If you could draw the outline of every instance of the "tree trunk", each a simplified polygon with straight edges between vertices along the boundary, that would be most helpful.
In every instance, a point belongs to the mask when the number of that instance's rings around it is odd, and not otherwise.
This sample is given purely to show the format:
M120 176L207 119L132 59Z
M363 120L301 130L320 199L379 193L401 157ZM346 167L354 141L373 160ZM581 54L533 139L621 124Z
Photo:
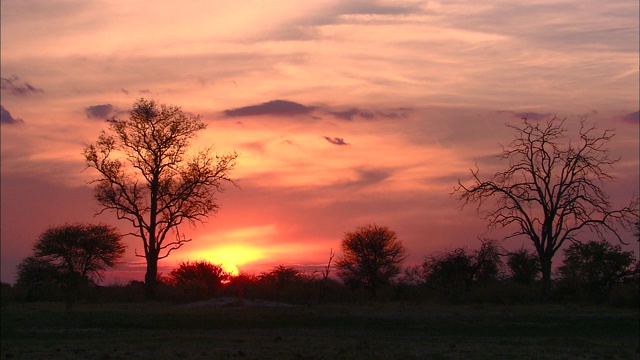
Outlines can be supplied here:
M551 297L551 281L552 261L552 257L545 254L540 256L540 262L542 278L542 295L544 301L548 301Z
M147 268L145 276L145 298L148 300L154 300L156 296L156 288L157 280L158 264L157 266L158 261L157 257L153 257L149 254L150 256L146 259L147 264Z

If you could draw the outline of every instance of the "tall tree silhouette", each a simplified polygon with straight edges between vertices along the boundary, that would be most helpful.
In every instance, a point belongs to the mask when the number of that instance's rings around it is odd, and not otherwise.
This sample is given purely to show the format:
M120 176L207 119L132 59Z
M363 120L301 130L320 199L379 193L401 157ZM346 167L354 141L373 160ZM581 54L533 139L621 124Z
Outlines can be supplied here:
M458 193L463 206L469 203L478 203L478 211L488 200L495 200L495 206L487 205L483 217L488 220L490 227L502 227L515 229L507 238L524 236L533 243L540 261L543 290L546 298L550 295L552 264L553 257L566 241L579 242L578 233L588 230L603 238L608 234L622 242L622 231L631 231L633 223L638 219L638 201L636 197L626 208L614 209L603 189L603 182L613 180L607 170L620 159L611 158L606 146L614 135L610 129L600 132L594 127L587 127L581 122L578 141L570 141L563 120L553 117L545 122L537 123L525 119L521 125L507 125L517 133L511 144L502 151L501 158L510 162L507 169L487 180L481 179L478 169L473 170L470 185L459 181L453 193Z
M166 257L189 241L179 230L179 226L186 222L192 225L202 221L219 208L214 195L224 190L223 183L228 182L233 183L229 176L238 154L213 155L210 147L189 157L186 153L191 140L206 127L199 116L187 116L178 106L157 105L154 100L139 99L133 106L128 119L112 118L107 121L112 135L103 131L96 142L86 146L83 153L88 167L96 169L101 176L95 180L95 197L102 207L101 212L109 210L115 212L118 218L128 220L135 229L131 234L142 239L144 254L135 254L146 259L145 289L147 298L153 298L157 278L158 260Z

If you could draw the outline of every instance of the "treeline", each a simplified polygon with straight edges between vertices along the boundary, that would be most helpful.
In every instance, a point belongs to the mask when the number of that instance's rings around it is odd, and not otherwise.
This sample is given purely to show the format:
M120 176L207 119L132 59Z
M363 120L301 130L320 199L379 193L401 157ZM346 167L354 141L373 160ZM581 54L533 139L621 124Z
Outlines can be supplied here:
M324 272L305 273L293 267L282 265L258 274L243 273L234 277L218 265L205 261L183 262L169 273L158 277L157 300L178 303L206 300L217 297L234 297L239 301L259 299L289 304L301 304L344 303L370 301L403 301L448 304L486 303L497 304L512 304L535 303L543 301L600 304L628 307L637 307L640 303L640 278L637 260L632 252L623 251L620 246L603 241L593 241L572 244L564 250L564 259L555 272L551 299L542 299L538 257L525 248L507 253L496 241L482 240L476 250L463 247L427 255L421 265L403 268L402 272L377 286L375 293L362 282L348 281L330 262ZM133 281L125 285L99 286L91 282L74 282L74 289L62 279L47 277L19 282L14 286L2 283L2 303L36 301L67 301L69 306L76 302L128 302L145 300L143 282Z

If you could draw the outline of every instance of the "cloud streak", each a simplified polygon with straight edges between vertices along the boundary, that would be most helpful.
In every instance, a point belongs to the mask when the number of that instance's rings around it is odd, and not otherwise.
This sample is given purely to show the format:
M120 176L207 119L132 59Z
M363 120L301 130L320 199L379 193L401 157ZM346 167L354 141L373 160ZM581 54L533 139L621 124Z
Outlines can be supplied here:
M338 137L332 137L324 136L324 139L328 142L334 145L344 146L345 145L349 145L349 143L345 142L346 141L342 138Z
M44 90L33 86L27 82L21 82L17 76L13 76L9 78L2 77L0 80L1 81L0 86L1 90L13 95L20 96L27 96L39 93L44 93Z
M224 110L224 115L228 117L264 116L266 115L277 116L286 116L288 117L304 115L310 115L317 108L313 106L306 106L295 102L284 100L275 100L267 102L258 105L254 105L232 109Z

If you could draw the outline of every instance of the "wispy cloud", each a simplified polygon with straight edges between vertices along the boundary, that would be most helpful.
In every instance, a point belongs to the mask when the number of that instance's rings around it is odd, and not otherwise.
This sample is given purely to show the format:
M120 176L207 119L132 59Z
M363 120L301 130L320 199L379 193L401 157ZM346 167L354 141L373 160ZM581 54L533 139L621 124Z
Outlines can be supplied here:
M10 94L20 96L26 96L31 95L37 93L43 93L44 90L33 86L27 82L21 82L17 76L12 76L8 78L1 77L1 83L0 87L2 91L6 91Z
M344 111L337 111L333 112L333 111L328 112L337 118L345 120L352 120L355 116L359 116L366 119L371 119L375 117L375 116L372 112L364 111L360 110L356 108L352 108L352 109Z
M306 106L295 102L284 100L274 100L258 105L254 105L227 110L224 111L224 115L228 117L260 116L267 115L282 116L286 116L309 115L317 108L313 106Z
M14 118L10 113L10 112L0 105L0 123L5 124L14 124L21 123L25 122L23 120L18 118Z
M518 119L522 119L527 118L525 119L537 121L549 119L549 118L554 116L554 114L550 113L527 112L518 112L505 110L497 111L498 114L503 114L511 116Z
M345 142L346 141L342 138L338 137L332 137L324 136L324 139L328 141L330 143L336 145L349 145L349 143Z
M111 104L103 104L99 105L89 106L85 108L85 112L87 116L87 118L106 119L111 116L115 111L115 107Z

